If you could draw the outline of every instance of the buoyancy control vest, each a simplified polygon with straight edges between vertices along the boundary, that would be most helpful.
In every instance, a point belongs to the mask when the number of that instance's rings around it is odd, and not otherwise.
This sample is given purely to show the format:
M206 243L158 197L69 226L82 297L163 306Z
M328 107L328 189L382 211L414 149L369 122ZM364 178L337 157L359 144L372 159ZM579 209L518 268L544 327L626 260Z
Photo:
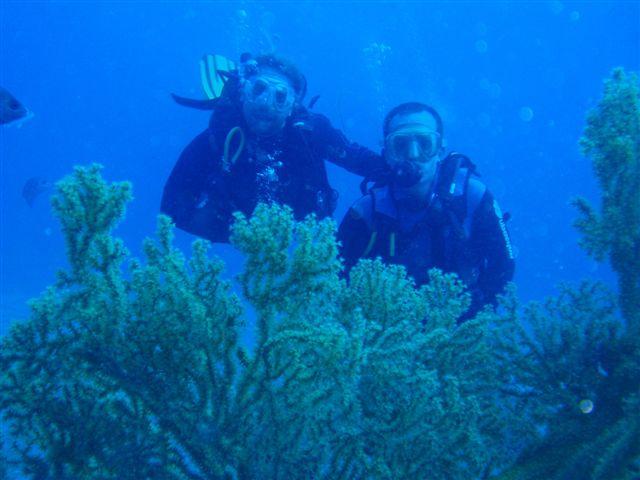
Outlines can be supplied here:
M428 269L433 268L456 272L467 285L473 285L478 279L480 258L469 246L473 216L486 192L486 186L478 180L475 166L467 156L453 151L439 163L432 189L426 204L414 214L406 215L406 212L398 212L393 190L389 185L375 186L368 191L371 201L370 215L364 215L370 230L370 237L362 256L367 257L379 256L389 262L403 264L419 284L426 282Z
M251 135L242 117L241 106L221 96L219 105L212 113L209 129L209 141L214 158L221 162L221 169L212 168L215 174L227 177L218 182L227 186L224 198L233 203L235 209L248 213L252 212L256 202L276 201L292 207L298 220L313 212L321 218L332 215L336 207L337 193L330 187L324 161L314 150L314 145L322 141L316 137L322 133L316 127L315 115L299 105L284 127L281 134L274 138L260 140Z

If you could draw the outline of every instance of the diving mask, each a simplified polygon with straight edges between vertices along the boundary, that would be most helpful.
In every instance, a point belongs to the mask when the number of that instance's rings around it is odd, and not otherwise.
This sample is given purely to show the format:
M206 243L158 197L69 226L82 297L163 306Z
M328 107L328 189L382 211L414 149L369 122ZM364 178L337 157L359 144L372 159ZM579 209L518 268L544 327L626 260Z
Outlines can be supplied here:
M245 82L244 87L244 92L246 101L251 102L257 105L259 104L267 108L279 111L288 111L294 103L296 98L295 92L290 83L278 76L273 76L265 74L262 74L248 78Z
M439 133L425 128L423 125L416 124L415 126L407 126L393 132L386 137L385 142L387 153L391 158L397 162L409 160L413 160L421 162L427 162L437 155L441 147L441 142Z

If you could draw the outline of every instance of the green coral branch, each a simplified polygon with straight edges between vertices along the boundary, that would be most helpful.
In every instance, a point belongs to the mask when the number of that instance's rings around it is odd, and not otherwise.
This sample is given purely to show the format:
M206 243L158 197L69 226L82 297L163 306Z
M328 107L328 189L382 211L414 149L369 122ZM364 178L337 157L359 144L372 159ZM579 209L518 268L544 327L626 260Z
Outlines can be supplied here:
M582 246L598 260L608 258L614 271L618 274L620 295L620 307L633 335L640 335L640 88L637 75L625 73L622 68L613 70L611 77L605 81L604 96L595 109L590 112L587 119L587 126L580 142L584 154L592 159L593 167L599 182L602 193L602 204L599 214L583 199L577 199L574 203L581 214L575 225L583 235Z

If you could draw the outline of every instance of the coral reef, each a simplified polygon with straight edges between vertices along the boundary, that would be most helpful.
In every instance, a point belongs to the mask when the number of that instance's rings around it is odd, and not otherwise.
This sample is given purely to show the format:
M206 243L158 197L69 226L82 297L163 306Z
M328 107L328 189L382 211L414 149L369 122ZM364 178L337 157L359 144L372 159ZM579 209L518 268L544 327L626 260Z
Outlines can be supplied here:
M489 459L500 457L496 431L507 422L495 401L499 380L488 332L490 313L457 327L456 319L469 303L456 278L433 271L431 284L418 290L402 268L364 261L353 270L350 286L340 279L333 222L310 219L297 223L287 207L260 205L250 219L238 216L232 234L234 245L246 255L246 269L239 279L244 297L255 310L256 345L250 349L240 341L243 318L241 301L220 277L222 263L208 258L206 242L196 241L189 262L172 245L172 228L166 216L158 220L157 240L144 243L145 262L130 260L125 247L110 233L123 215L130 193L129 184L105 184L98 167L81 168L59 183L54 208L61 222L67 245L69 268L58 275L58 281L31 304L32 318L15 324L1 346L0 408L9 424L22 471L33 478L174 478L178 479L259 478L415 478L428 471L429 478L469 478L479 476Z
M522 408L530 417L530 422L544 427L539 439L526 446L515 465L501 475L500 479L630 479L640 477L640 377L640 94L637 77L617 68L605 83L605 94L598 106L589 114L586 130L581 142L585 154L591 156L602 192L602 208L599 214L583 199L574 200L581 216L576 223L583 236L582 243L587 252L599 260L608 259L618 276L619 291L617 299L601 285L584 283L577 288L561 287L561 295L542 304L533 304L526 309L521 322L505 322L511 333L499 335L500 341L514 344L502 346L510 353L505 359L505 367L512 369L513 384L509 388L522 392ZM618 304L624 321L620 321L617 310Z

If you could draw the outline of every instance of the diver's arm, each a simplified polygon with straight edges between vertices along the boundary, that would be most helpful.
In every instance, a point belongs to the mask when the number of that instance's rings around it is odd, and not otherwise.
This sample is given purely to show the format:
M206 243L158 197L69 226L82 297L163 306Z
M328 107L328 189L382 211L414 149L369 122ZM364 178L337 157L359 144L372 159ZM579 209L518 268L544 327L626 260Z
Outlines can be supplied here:
M348 274L350 270L364 255L371 237L371 228L368 219L371 215L371 200L367 195L355 203L346 214L341 223L338 230L337 237L339 242L340 254L344 261L345 270L345 274Z
M487 190L474 214L471 233L471 240L480 253L483 260L477 286L482 294L482 303L488 303L495 304L497 295L502 292L506 284L513 278L515 266L513 251L509 234L506 228L501 210L492 194Z
M341 167L355 174L371 178L376 178L383 175L383 173L386 169L386 164L382 156L365 147L353 142L349 141L341 131L333 127L330 122L325 116L317 114L313 116L314 130L314 144L324 159Z
M217 205L207 197L210 193L207 183L211 179L213 167L212 162L213 154L209 140L209 131L206 130L196 137L182 152L165 185L161 203L161 212L171 217L177 227L190 233L215 242L228 242L228 220L225 215L220 215L221 205Z

